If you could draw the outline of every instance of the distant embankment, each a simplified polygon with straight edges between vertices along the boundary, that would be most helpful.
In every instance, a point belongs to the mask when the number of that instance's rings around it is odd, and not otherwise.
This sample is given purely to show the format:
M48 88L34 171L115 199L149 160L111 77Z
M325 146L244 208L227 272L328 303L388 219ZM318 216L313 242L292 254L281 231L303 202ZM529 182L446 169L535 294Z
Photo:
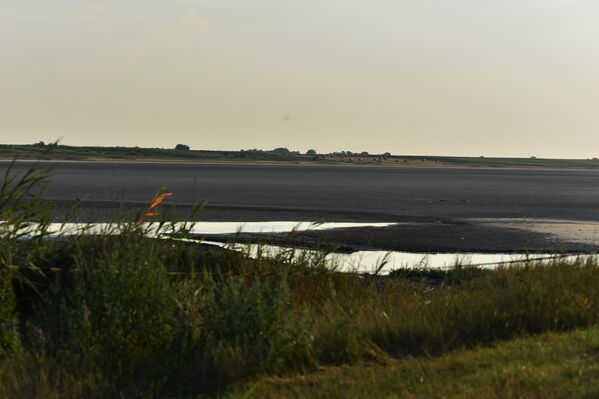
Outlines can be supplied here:
M388 153L382 154L354 153L345 151L323 154L317 154L313 149L304 154L283 148L265 151L256 149L233 151L207 150L191 150L186 146L178 144L177 149L130 147L94 147L38 144L27 145L0 144L0 159L14 159L80 160L159 161L200 162L261 162L306 163L362 165L366 164L392 166L420 166L425 167L436 166L477 167L557 168L599 169L599 159L573 159L521 158L426 156L392 155Z

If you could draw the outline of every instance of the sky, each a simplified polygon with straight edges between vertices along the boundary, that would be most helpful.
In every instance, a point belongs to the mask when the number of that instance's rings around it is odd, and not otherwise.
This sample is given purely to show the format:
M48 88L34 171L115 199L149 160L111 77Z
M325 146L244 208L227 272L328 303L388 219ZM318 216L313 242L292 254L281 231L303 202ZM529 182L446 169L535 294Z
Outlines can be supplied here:
M599 0L107 0L0 0L0 143L27 143L58 140L69 145L113 145L169 148L180 142L197 149L237 149L286 147L302 151L313 148L320 152L340 150L440 155L530 156L568 158L599 157Z

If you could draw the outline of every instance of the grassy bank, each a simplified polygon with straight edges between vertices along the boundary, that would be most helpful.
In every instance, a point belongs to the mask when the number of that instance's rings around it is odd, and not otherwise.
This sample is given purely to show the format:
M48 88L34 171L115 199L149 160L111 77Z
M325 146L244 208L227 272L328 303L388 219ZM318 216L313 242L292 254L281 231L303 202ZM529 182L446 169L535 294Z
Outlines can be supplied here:
M365 363L351 366L325 367L311 374L286 377L264 377L237 389L229 398L335 398L463 398L480 399L503 398L594 398L599 396L599 328L593 328L566 333L550 333L500 343L491 347L466 350L435 358L408 358L398 361L392 360L386 363Z
M0 363L0 397L101 397L222 395L262 376L283 377L335 366L370 363L400 366L353 367L347 376L333 374L323 393L338 395L367 393L362 388L334 391L346 379L371 378L364 383L391 390L394 377L416 363L431 376L430 385L414 392L424 394L441 386L432 382L436 372L461 381L463 368L478 368L485 360L458 355L431 361L433 357L550 331L563 331L595 325L599 319L599 265L593 262L514 267L492 271L458 269L446 274L432 286L429 281L405 277L402 273L389 278L340 274L328 270L315 259L249 259L242 254L199 250L195 246L143 238L134 231L115 237L81 237L46 248L27 260L41 267L42 273L20 270L19 282L25 279L36 287L7 284L11 276L3 274L2 317L2 359ZM577 379L562 378L564 391ZM488 376L472 374L470 384L480 377L483 383ZM378 369L387 370L375 378L370 373ZM280 391L265 387L274 398ZM291 391L304 390L301 382ZM534 378L529 389L540 384ZM513 361L504 357L504 367Z
M52 218L50 207L43 201L40 188L49 177L34 170L23 176L7 176L0 192L0 397L19 398L139 397L187 397L227 395L246 391L253 381L304 374L340 366L348 375L325 374L322 394L368 396L362 388L334 388L347 378L359 378L382 367L381 380L373 377L363 382L385 389L411 363L430 374L459 379L463 368L480 366L481 359L453 353L539 334L591 327L599 322L599 265L595 260L521 265L493 270L479 270L461 266L447 272L401 271L385 276L339 273L318 254L283 252L275 258L251 258L242 253L204 247L167 237L150 238L146 221L161 212L159 205L130 219L120 219L120 228L111 235L48 237L46 226ZM265 395L277 396L304 391L303 383L290 380L291 392L281 391L269 384L259 386ZM563 390L579 381L575 375L561 380ZM440 389L433 384L413 393L417 395ZM31 221L39 222L33 232L23 229ZM184 227L174 232L180 238L186 235ZM387 364L383 366L349 367L366 364ZM161 222L169 226L169 219L162 214Z

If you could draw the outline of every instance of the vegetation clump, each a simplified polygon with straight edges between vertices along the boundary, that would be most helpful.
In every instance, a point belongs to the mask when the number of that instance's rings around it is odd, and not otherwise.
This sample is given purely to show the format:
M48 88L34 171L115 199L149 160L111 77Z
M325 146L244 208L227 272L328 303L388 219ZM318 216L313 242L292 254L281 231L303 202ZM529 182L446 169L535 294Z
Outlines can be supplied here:
M190 149L191 148L187 145L183 144L178 144L175 146L175 150L180 151L189 151Z

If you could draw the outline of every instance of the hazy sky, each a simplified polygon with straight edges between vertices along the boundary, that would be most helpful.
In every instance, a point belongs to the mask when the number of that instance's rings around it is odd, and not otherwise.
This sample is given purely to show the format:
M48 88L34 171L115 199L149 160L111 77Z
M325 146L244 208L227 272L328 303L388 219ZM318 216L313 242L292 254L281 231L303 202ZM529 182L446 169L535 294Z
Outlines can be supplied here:
M65 145L130 145L170 147L183 142L195 148L224 149L288 147L294 149L387 151L403 154L492 155L574 157L599 157L599 0L108 0L0 0L0 143L24 143L61 138Z

